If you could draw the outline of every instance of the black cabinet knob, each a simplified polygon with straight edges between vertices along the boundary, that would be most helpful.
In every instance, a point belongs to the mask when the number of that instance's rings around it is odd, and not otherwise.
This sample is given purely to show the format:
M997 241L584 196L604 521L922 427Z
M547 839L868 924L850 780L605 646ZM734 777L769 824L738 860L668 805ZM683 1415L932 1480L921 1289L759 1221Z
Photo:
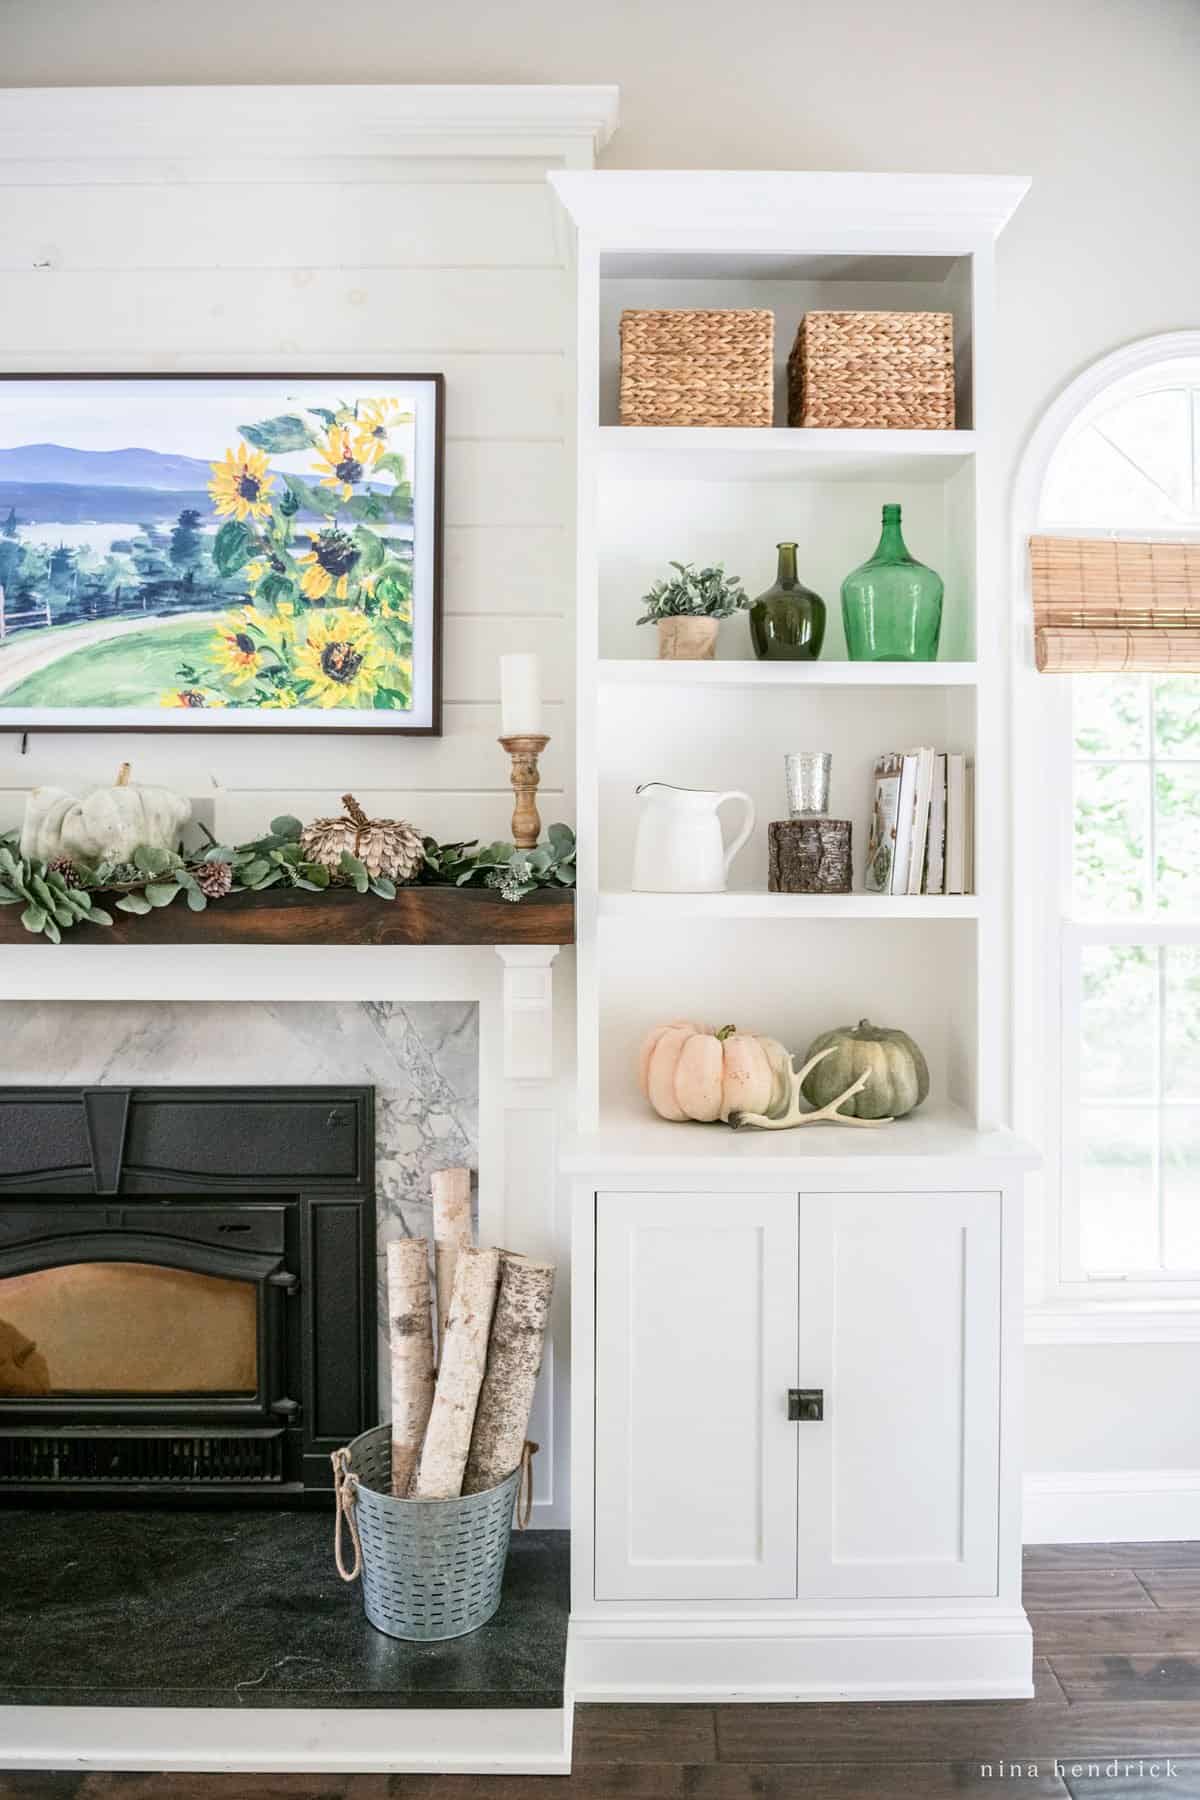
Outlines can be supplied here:
M792 1422L821 1422L824 1416L824 1397L822 1389L788 1389L788 1419Z

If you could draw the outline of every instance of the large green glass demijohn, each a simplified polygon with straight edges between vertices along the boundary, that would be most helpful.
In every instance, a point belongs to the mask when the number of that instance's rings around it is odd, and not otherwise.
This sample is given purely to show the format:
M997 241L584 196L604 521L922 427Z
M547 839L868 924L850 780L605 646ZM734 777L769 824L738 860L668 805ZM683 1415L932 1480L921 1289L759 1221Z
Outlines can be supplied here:
M820 655L826 624L826 605L822 598L799 581L797 573L797 545L792 541L777 544L777 575L774 584L752 602L749 615L752 642L757 658L767 660L813 660Z
M882 508L882 533L872 557L846 577L841 588L843 623L849 659L859 661L936 661L938 653L942 614L944 583L935 571L916 561L907 550L901 530L901 506L887 503Z

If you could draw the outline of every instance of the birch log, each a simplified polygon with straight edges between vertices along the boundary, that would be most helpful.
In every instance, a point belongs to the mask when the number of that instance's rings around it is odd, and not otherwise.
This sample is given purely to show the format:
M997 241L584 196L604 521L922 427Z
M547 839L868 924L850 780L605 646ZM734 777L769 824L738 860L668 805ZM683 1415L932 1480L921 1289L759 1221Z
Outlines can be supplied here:
M387 1245L387 1269L391 1386L391 1471L393 1496L406 1497L418 1461L434 1396L434 1374L428 1240L423 1239L402 1239Z
M438 1327L438 1357L440 1362L453 1289L456 1260L461 1247L473 1242L469 1169L456 1167L433 1173L431 1178L435 1245Z
M536 1381L541 1366L555 1273L554 1265L502 1251L499 1288L489 1344L486 1370L477 1408L473 1435L462 1490L468 1494L496 1486L518 1466L526 1437Z
M419 1465L410 1492L415 1499L448 1498L460 1495L474 1425L477 1403L486 1368L488 1342L499 1277L500 1251L463 1245L458 1248L454 1282L432 1406Z

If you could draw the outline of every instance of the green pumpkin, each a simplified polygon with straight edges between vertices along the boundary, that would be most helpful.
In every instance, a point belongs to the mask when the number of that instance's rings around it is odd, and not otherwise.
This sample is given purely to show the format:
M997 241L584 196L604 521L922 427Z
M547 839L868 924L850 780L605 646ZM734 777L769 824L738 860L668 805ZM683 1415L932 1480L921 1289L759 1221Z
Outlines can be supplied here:
M928 1096L930 1083L926 1059L916 1043L902 1030L876 1027L861 1019L857 1028L843 1027L824 1033L811 1043L802 1061L806 1061L822 1050L834 1045L834 1053L823 1058L811 1071L802 1084L803 1095L814 1107L823 1107L845 1091L866 1070L871 1080L841 1108L845 1114L867 1119L898 1118L914 1110Z

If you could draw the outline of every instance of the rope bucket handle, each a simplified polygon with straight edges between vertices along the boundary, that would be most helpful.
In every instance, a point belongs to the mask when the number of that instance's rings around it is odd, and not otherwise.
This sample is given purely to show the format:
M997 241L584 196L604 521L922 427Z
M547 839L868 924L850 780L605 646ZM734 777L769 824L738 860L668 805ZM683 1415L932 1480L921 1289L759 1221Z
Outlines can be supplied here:
M516 1501L515 1521L518 1529L524 1531L528 1526L531 1516L533 1501L533 1457L538 1453L539 1445L526 1439L523 1445L519 1467L520 1471Z
M362 1572L362 1549L355 1516L355 1507L359 1482L357 1476L350 1467L350 1450L344 1446L331 1454L334 1479L335 1505L335 1559L338 1572L342 1580L349 1583L357 1579ZM347 1524L354 1552L353 1567L348 1571L345 1565L342 1535L343 1517Z

